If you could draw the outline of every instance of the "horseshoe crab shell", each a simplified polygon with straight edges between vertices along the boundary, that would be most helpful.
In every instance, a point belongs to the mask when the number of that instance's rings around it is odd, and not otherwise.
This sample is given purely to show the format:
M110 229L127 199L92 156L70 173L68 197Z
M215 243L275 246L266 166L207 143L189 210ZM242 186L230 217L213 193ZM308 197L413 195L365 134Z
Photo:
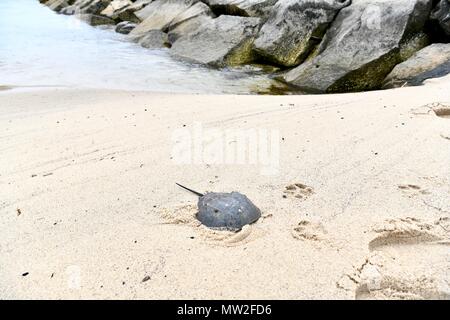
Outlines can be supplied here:
M214 192L203 194L188 188L180 184L176 183L177 185L194 194L199 196L198 205L199 210L196 216L199 221L206 226L211 228L231 230L234 231L239 230L244 226L252 223L258 220L261 216L261 211L244 195L238 192L224 193L216 193Z
M200 197L198 201L198 208L197 219L206 226L212 228L232 230L239 230L245 225L250 224L258 220L261 215L261 211L244 195L238 192L224 193L217 193L211 192Z

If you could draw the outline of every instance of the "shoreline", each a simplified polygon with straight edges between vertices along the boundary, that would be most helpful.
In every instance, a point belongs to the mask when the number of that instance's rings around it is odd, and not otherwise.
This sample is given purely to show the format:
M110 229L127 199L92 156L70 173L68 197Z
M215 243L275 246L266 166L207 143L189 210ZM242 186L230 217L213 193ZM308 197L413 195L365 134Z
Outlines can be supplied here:
M389 1L366 0L362 1L320 1L314 4L283 1L249 3L245 1L238 4L226 1L219 5L207 2L188 1L183 3L160 1L145 1L137 4L107 1L101 4L76 1L72 4L51 0L41 0L41 4L60 14L79 18L94 27L113 27L116 32L122 34L147 49L167 49L181 60L205 66L219 68L239 66L249 66L255 63L276 68L266 76L280 83L273 83L275 94L279 89L315 93L338 93L377 90L421 83L430 76L447 73L446 63L449 53L449 30L440 6L445 6L446 0L436 2L403 0L394 4ZM366 16L364 12L376 6L374 22ZM361 25L355 32L349 33L346 25ZM383 33L382 25L389 26L390 32ZM290 26L298 26L298 32L292 32ZM310 15L301 14L303 10L314 12ZM432 62L426 57L439 57Z
M449 76L427 82L424 86L359 93L286 96L236 95L196 95L77 89L49 89L26 92L6 91L0 95L1 180L0 223L3 227L0 290L2 299L269 299L450 299L449 256L448 251L450 208L446 201L450 192L449 144L450 120L436 115L432 108L450 108ZM173 163L174 131L194 132L196 121L205 129L236 130L240 128L276 130L279 134L279 171L271 175L261 174L261 164ZM199 226L194 217L197 198L175 186L175 181L201 191L239 191L247 195L262 211L262 218L253 225L237 233L215 231ZM311 191L306 191L294 184L309 186Z

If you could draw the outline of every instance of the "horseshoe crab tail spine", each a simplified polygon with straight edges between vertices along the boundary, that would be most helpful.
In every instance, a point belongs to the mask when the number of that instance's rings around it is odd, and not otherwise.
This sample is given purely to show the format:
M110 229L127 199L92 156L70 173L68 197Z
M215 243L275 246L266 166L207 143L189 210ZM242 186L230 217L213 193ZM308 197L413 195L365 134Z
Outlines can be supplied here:
M204 196L204 194L198 192L188 188L180 184L177 183L175 184L185 189L186 190L191 192L195 194L200 197Z

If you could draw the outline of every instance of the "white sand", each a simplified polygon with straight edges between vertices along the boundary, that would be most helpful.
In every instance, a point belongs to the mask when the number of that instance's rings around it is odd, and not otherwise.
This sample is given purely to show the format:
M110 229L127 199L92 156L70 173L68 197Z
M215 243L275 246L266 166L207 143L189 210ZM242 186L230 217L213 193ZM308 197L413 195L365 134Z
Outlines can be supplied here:
M355 94L298 96L227 96L165 95L137 92L52 89L21 92L12 90L0 92L0 298L137 298L152 299L201 298L340 299L369 298L450 298L450 119L438 116L430 109L440 103L441 109L450 108L450 82L448 78L430 81L426 86ZM191 130L198 120L203 127L220 129L259 128L278 130L280 153L279 173L263 176L260 164L181 165L170 159L174 144L172 134L178 129ZM212 231L198 224L194 218L196 197L175 186L177 181L200 191L241 191L263 210L263 219L237 233ZM286 186L299 182L311 187L311 191L298 188L286 192Z

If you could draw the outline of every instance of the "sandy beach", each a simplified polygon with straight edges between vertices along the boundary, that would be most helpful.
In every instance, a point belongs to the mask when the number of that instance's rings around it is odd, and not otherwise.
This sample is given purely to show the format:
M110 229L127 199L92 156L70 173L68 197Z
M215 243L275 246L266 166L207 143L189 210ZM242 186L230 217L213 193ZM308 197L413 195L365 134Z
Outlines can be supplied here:
M450 81L449 77L428 81L424 86L362 93L292 96L172 95L144 92L68 89L3 90L0 94L0 224L2 228L0 240L0 298L38 299L219 299L364 299L368 298L409 299L450 298L450 118ZM260 163L181 163L173 158L175 132L192 132L198 125L215 130L264 129L277 133L278 160L274 172L265 173ZM256 223L237 232L211 230L199 224L195 218L197 197L176 186L175 181L201 191L239 191L247 195L262 211L262 216Z

